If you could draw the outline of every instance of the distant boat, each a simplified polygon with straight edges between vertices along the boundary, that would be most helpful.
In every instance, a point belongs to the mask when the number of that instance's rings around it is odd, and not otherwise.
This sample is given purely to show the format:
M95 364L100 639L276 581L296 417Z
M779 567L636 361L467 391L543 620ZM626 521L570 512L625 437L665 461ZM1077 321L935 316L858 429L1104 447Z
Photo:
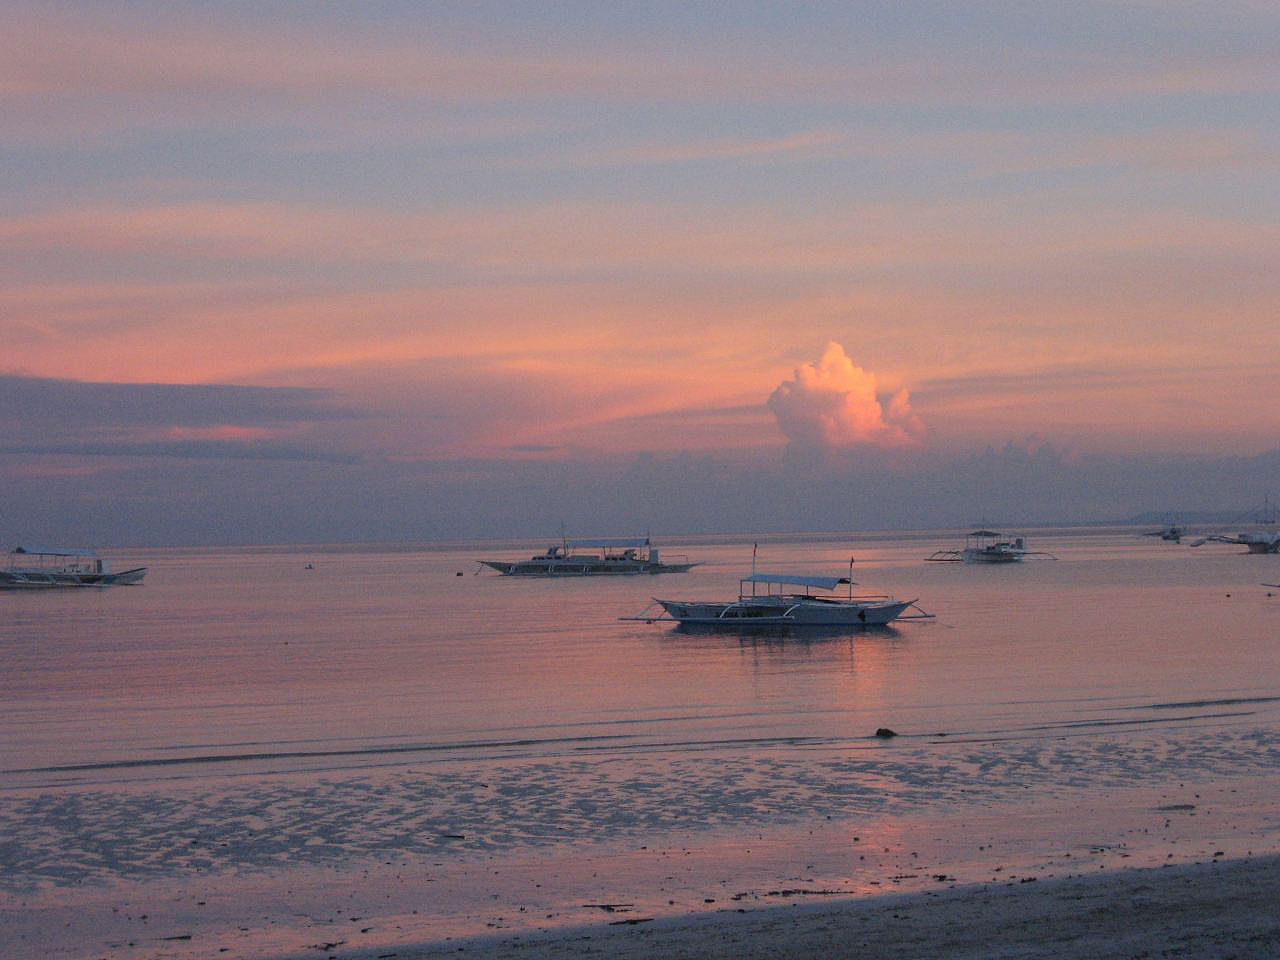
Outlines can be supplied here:
M1265 530L1245 531L1235 535L1211 535L1192 542L1190 546L1197 547L1209 542L1215 542L1245 545L1247 554L1275 554L1280 553L1280 531Z
M982 529L967 534L963 549L940 550L924 559L934 562L953 562L999 564L1019 562L1029 556L1058 559L1049 553L1026 550L1024 538Z
M697 565L681 555L664 562L659 551L647 537L634 539L566 540L548 547L546 551L527 560L512 561L496 560L482 560L478 562L507 576L554 577L635 575L685 572Z
M1180 543L1181 539L1184 534L1183 528L1176 524L1171 524L1158 531L1154 531L1144 534L1144 536L1157 537L1166 542Z
M622 618L647 622L674 621L682 625L735 629L766 627L800 627L855 628L886 625L898 619L930 619L934 616L916 607L916 600L901 601L889 596L856 596L852 593L853 579L845 576L803 576L779 574L754 573L739 580L739 593L736 600L714 602L653 599L664 612L650 617L645 610L638 616ZM839 585L849 585L847 597L815 596L812 590L832 591ZM916 614L903 616L908 608L915 608Z
M109 571L107 562L91 550L28 548L20 546L9 553L7 567L0 571L0 590L61 588L68 587L100 587L138 584L145 577L147 567L139 567L115 573Z
M1248 554L1280 554L1280 529L1277 529L1277 520L1269 505L1269 497L1266 497L1262 507L1251 512L1251 516L1256 517L1255 522L1257 529L1241 532L1234 535L1210 535L1192 542L1190 546L1197 547L1209 542L1215 542L1244 545Z

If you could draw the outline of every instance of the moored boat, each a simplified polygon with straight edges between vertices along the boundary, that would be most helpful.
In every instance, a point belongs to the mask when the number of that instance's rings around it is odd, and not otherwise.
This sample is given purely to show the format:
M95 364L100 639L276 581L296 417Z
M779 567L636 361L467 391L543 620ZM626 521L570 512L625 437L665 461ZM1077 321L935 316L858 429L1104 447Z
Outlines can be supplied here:
M654 603L662 608L663 614L648 615L646 610L639 615L622 619L650 622L673 621L683 625L736 629L762 627L804 627L855 628L887 625L898 619L932 619L932 615L919 608L915 599L903 601L887 595L853 595L853 578L841 576L804 576L783 574L754 573L740 580L738 598L732 601L695 601L654 599ZM814 595L815 590L829 592L845 584L850 590L845 597ZM915 614L905 614L908 609L917 610Z
M140 584L146 573L146 566L112 573L109 569L108 562L91 550L28 548L20 546L9 552L7 566L0 573L0 590L41 589L72 587L101 587Z
M1242 545L1246 547L1246 553L1253 554L1273 554L1280 553L1280 531L1262 529L1244 532L1234 535L1211 535L1192 542L1190 546L1197 547L1209 542L1216 542Z
M506 576L550 577L631 575L685 572L697 565L684 556L662 559L660 550L646 538L567 541L549 546L543 554L519 561L482 560L478 562Z
M1027 557L1043 557L1049 559L1057 559L1052 554L1026 550L1023 537L1003 534L990 530L975 530L967 535L963 548L956 550L939 550L924 559L933 562L961 562L968 563L1001 564L1020 562Z
M1205 536L1191 543L1190 546L1197 547L1209 542L1214 542L1244 545L1248 554L1280 554L1280 523L1270 505L1270 496L1264 498L1263 506L1252 510L1242 518L1252 520L1255 529L1240 532L1233 535L1218 534Z

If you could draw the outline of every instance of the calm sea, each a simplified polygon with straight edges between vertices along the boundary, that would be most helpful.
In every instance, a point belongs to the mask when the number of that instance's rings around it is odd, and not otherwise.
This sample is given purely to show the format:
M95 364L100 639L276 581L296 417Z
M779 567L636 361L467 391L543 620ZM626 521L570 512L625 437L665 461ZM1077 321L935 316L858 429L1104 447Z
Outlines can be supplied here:
M657 597L730 598L751 562L751 538L667 538L662 548L701 562L690 573L649 577L528 580L477 571L476 559L531 556L542 542L129 551L115 565L151 568L142 587L0 595L0 891L12 896L103 884L358 866L394 857L433 863L536 855L546 847L631 848L659 837L722 835L833 818L851 821L1086 787L1271 775L1280 767L1280 601L1261 582L1280 582L1280 557L1242 555L1235 546L1180 547L1126 529L1029 531L1027 546L1058 557L999 567L923 562L934 550L958 546L958 533L828 534L761 541L761 570L843 574L852 558L864 589L916 599L938 619L874 631L817 637L684 633L667 624L626 621ZM873 736L883 726L901 735L887 744Z

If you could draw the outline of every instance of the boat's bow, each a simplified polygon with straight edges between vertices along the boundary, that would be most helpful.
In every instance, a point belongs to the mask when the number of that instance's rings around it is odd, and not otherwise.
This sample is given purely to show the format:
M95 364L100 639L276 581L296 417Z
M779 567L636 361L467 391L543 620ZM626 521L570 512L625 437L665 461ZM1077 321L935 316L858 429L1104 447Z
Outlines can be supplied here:
M147 567L140 567L116 573L103 575L103 582L110 585L135 585L142 582L147 572Z

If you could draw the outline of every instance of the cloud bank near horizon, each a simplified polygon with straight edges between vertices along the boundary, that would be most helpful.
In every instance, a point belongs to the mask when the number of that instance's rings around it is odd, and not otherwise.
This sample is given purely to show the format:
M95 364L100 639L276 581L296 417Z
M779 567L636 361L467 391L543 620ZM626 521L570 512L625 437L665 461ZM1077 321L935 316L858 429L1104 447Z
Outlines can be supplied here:
M429 447L406 447L419 428L404 421L417 397L413 369L400 378L400 411L353 400L340 388L94 383L0 375L0 481L10 493L0 514L0 538L121 545L212 544L542 536L565 522L603 534L643 529L672 533L962 526L983 515L996 524L1115 519L1150 511L1187 512L1252 504L1266 495L1280 465L1280 451L1252 457L1098 455L1038 440L968 453L901 443L921 436L907 396L884 398L873 373L859 367L832 341L816 362L802 365L776 389L772 405L690 410L687 417L713 431L734 423L747 432L769 426L752 418L773 414L790 426L792 441L859 455L824 458L786 457L778 445L745 458L735 449L665 447L662 452L607 456L553 444L517 443L486 456L432 456ZM445 417L448 437L476 419L462 373L442 383L425 408ZM517 412L521 387L515 383L491 414L505 420ZM663 434L678 429L683 415L671 414L650 425ZM456 394L445 416L442 393Z
M0 454L15 458L68 458L79 461L118 458L166 458L216 460L285 460L353 462L355 453L338 449L326 433L342 422L371 420L370 413L340 399L333 391L313 387L297 388L212 384L100 383L0 373Z
M552 537L563 522L586 535L622 535L647 530L667 538L684 534L782 533L807 531L959 528L985 520L998 528L1118 520L1142 514L1242 513L1261 501L1280 470L1280 449L1251 457L1068 456L1049 445L1010 445L960 457L938 457L899 463L877 457L853 457L822 465L785 460L747 465L706 453L634 458L624 463L556 459L419 461L224 458L208 459L156 456L102 458L85 474L85 458L52 455L20 461L0 451L0 478L9 494L0 513L0 542L77 542L100 546L192 545Z

